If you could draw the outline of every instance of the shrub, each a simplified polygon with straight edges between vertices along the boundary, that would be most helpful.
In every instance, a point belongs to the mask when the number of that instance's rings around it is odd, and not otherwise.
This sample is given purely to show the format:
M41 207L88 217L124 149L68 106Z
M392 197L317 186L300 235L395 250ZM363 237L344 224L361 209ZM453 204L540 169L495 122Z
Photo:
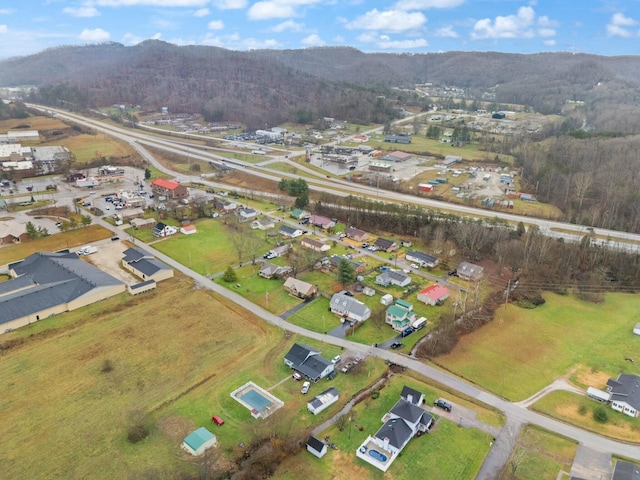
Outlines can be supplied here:
M109 359L105 359L102 364L101 372L104 373L108 373L112 371L114 367L112 361Z
M223 280L224 281L228 283L235 282L237 281L237 275L234 269L230 266L229 266L225 272L222 278Z
M580 405L580 407L578 409L578 413L583 416L587 413L587 407L584 405Z
M379 390L373 390L370 395L372 399L375 399L379 398L380 394Z
M606 409L602 406L599 406L594 409L593 416L593 418L596 422L601 423L607 423L608 419L608 414Z
M127 438L130 443L135 444L145 439L150 434L143 412L139 410L134 410L130 412L129 411L128 420Z

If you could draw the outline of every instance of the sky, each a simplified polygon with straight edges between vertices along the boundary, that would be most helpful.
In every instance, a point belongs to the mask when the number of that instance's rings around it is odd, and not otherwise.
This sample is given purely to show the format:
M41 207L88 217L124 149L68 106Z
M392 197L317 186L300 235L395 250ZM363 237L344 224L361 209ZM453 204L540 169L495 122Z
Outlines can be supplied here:
M179 45L209 45L235 50L274 49L294 49L322 46L351 46L365 52L412 53L440 52L453 50L531 53L552 51L581 52L605 55L640 54L640 0L323 0L0 0L0 58L29 55L56 46L116 42L131 46L147 39L158 39Z

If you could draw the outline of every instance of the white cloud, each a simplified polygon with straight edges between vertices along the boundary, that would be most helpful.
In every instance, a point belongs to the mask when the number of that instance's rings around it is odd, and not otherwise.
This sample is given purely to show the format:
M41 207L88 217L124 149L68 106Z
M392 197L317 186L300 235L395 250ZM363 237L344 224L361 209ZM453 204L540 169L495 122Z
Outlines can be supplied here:
M8 33L8 29L7 25L0 25L0 34Z
M537 36L548 37L557 34L553 27L557 24L545 16L537 18L534 10L530 7L520 7L516 15L502 16L497 16L493 21L488 18L477 21L474 26L471 35L473 40L486 39L511 38L520 38L529 39Z
M207 8L202 8L197 10L196 10L193 15L194 16L200 18L207 16L210 14L210 10Z
M153 17L150 22L153 25L158 29L169 30L171 29L174 30L178 28L178 24L171 20L165 18L159 17Z
M122 43L126 45L136 45L150 38L138 36L132 33L125 33L122 38ZM161 33L155 33L151 38L152 39L157 40L161 38Z
M428 42L423 38L416 39L396 40L391 40L387 35L382 35L376 43L379 48L386 49L396 49L407 50L426 47L428 46Z
M205 7L209 2L209 0L94 0L94 3L100 6L111 7L132 7L139 6L162 7Z
M213 20L215 21L210 21L208 24L208 29L213 30L220 30L224 29L224 25L223 21L219 20Z
M372 30L390 32L402 32L417 29L421 27L427 22L427 18L420 12L408 12L397 10L380 11L374 9L346 24L347 29Z
M247 0L215 0L211 2L215 7L222 10L237 9L244 9L247 5Z
M71 7L67 7L63 9L63 12L69 15L76 17L92 17L99 16L100 12L96 8L88 4L77 8Z
M92 30L84 29L79 36L80 40L92 42L103 42L109 40L110 34L101 28L97 28Z
M608 37L609 36L617 36L625 38L640 36L640 29L634 30L629 27L637 27L640 23L632 18L628 17L621 13L615 13L606 27Z
M16 12L15 11L15 10L4 8L5 9L0 9L0 15L9 15Z
M542 43L546 46L550 46L549 47L557 45L555 40L546 40Z
M302 41L300 42L305 45L312 46L322 46L326 44L326 42L319 37L320 36L316 34L312 34L300 40Z
M236 33L228 35L220 36L213 36L209 34L203 39L202 44L220 47L233 50L244 50L267 49L272 49L280 47L280 45L278 41L274 39L263 39L247 38L243 39Z
M463 4L466 0L399 0L393 7L400 10L424 10L434 8L454 8Z
M458 38L458 34L454 31L452 26L447 26L436 30L433 35L437 37Z
M318 3L322 0L267 0L254 3L248 10L248 16L250 20L263 20L277 18L288 18L298 16L297 8Z
M304 24L295 22L291 20L286 21L281 23L271 28L271 31L276 32L282 32L286 31L299 32L304 28Z

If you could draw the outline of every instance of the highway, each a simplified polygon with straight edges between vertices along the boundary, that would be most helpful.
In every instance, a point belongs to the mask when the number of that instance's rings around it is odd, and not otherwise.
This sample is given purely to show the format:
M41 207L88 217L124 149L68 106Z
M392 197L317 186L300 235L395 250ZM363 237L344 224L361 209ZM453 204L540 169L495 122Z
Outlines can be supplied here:
M219 294L259 316L266 321L280 328L355 352L379 358L408 368L447 387L500 410L506 415L508 428L503 429L485 462L490 468L484 468L478 478L490 478L505 462L514 440L508 438L512 433L514 426L530 423L573 439L585 446L601 452L607 452L640 461L640 446L615 441L530 411L522 404L512 403L461 380L412 357L311 331L287 322L254 304L232 291L227 290L149 246L143 246L161 260L194 279L197 283ZM61 112L60 116L107 133L130 143L155 167L165 172L176 175L156 161L144 146L150 146L208 161L228 162L224 157L200 151L195 147L186 146L174 141L154 138L144 134L104 125L100 122ZM407 200L433 208L442 207L475 217L498 216L493 213L457 205L451 205L399 194L385 193L387 199L400 202ZM333 193L337 187L368 195L372 193L370 189L334 179L327 181L320 179L314 182L314 188ZM565 223L526 218L526 222L538 224L544 230L561 229L574 232L578 239L584 232L582 227ZM640 236L598 229L599 236L605 234L620 241L640 241ZM260 176L278 180L282 175L262 171L249 163L245 168L236 160L231 161L236 165ZM217 187L224 186L213 182L205 182L199 177L187 177L180 175L182 181L194 181ZM115 233L122 233L119 229L97 218L96 222ZM499 216L511 221L520 221L521 217L505 214Z

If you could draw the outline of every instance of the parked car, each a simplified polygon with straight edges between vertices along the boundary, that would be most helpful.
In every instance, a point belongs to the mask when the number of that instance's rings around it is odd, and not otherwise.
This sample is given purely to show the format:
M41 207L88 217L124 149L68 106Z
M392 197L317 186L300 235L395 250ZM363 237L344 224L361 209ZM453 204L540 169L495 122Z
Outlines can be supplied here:
M402 337L405 337L413 333L414 331L412 327L406 327L402 332Z
M414 263L413 263L409 266L413 269L418 269L421 267L418 264Z
M116 241L120 239L119 236L116 235L111 237L111 241Z
M303 380L302 379L302 375L297 372L294 372L292 376L293 379L297 381Z
M335 364L339 363L341 359L341 357L342 356L338 355L336 356L332 359L332 363Z
M310 386L310 382L309 381L305 381L302 386L301 391L302 394L306 394L309 390Z
M443 399L439 399L434 402L434 406L443 409L448 412L451 412L452 408L452 405Z
M214 423L219 426L223 425L224 424L224 420L220 417L216 415L213 415L211 419L213 423Z
M404 346L403 345L401 342L395 342L391 344L390 348L396 350L394 349L398 349Z

